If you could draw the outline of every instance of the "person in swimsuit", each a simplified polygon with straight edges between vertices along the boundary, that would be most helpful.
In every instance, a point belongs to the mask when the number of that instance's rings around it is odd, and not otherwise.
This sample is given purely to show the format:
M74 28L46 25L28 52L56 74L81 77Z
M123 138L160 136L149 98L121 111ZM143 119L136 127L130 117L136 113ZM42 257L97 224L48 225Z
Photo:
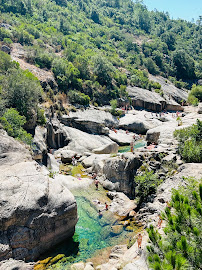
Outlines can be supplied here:
M142 240L142 236L143 235L139 234L137 240L138 246L138 250L140 248L141 249Z

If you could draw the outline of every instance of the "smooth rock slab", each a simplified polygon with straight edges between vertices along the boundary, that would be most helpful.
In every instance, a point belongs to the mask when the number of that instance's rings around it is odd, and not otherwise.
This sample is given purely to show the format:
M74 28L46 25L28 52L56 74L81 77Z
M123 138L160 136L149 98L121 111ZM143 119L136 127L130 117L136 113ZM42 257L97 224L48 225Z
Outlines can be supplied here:
M83 110L79 110L75 112L70 112L69 115L63 115L61 121L64 124L70 126L70 125L75 128L79 129L85 132L93 134L108 134L109 132L108 126L109 127L116 127L118 123L118 120L109 112L92 108L88 108L90 109Z
M109 133L109 138L117 143L122 146L127 145L129 145L133 140L134 133L129 132L127 135L126 132L127 131L119 129L121 130L117 130L117 133L113 132L115 131L110 130Z
M99 148L93 150L93 153L98 154L109 154L113 153L114 154L118 153L118 148L119 148L118 144L114 142L115 143L111 143L105 146L103 146Z
M146 117L146 115L143 111L141 115L141 113L135 114L137 115L131 114L127 114L123 117L120 120L119 124L119 128L125 129L137 133L145 134L148 130L161 125L162 123L158 119Z

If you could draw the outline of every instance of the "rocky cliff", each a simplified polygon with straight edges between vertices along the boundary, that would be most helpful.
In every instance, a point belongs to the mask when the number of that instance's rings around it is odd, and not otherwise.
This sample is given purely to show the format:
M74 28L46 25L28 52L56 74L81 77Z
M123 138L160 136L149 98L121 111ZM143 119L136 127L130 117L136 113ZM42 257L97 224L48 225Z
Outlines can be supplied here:
M33 260L46 250L68 237L73 235L75 226L77 222L77 207L75 199L71 192L59 181L55 182L55 180L48 177L48 173L46 169L40 166L32 160L28 150L24 146L7 135L4 131L0 130L0 203L1 207L0 224L0 260L12 258L18 259Z

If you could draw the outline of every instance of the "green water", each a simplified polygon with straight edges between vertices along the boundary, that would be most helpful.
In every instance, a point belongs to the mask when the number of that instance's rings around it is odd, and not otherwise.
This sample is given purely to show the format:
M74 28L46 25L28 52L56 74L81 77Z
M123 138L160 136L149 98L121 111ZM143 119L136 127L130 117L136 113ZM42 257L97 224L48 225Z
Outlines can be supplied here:
M103 196L106 196L103 191L98 195L105 199L99 205L92 201L94 197L99 194L91 191L86 195L90 197L87 200L86 196L75 195L78 207L78 212L79 220L76 226L76 230L74 235L72 239L64 241L63 243L55 247L48 253L44 254L43 259L50 257L57 262L44 268L38 268L41 269L68 269L70 263L74 263L80 261L84 261L91 257L95 256L98 251L107 247L116 245L122 243L127 238L134 234L134 232L129 232L124 229L119 235L112 234L111 229L111 225L117 225L117 218L109 211L102 211L103 215L101 218L98 215L98 209L102 210L104 207L103 202L107 199ZM60 254L62 254L63 258L59 260L54 259Z
M130 145L126 146L120 146L118 151L119 153L130 152L131 150L131 149ZM144 141L140 141L136 143L135 142L134 149L137 149L145 146L146 144L146 142Z

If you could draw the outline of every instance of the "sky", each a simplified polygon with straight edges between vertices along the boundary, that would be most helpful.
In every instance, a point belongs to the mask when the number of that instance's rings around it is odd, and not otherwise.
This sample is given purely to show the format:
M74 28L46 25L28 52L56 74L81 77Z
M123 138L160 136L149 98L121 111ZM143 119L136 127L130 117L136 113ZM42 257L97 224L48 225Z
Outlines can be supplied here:
M171 18L176 19L180 18L188 21L192 21L193 18L196 23L196 21L202 13L202 0L143 0L144 4L148 7L148 10L154 10L155 8L159 11L161 11L168 12Z

